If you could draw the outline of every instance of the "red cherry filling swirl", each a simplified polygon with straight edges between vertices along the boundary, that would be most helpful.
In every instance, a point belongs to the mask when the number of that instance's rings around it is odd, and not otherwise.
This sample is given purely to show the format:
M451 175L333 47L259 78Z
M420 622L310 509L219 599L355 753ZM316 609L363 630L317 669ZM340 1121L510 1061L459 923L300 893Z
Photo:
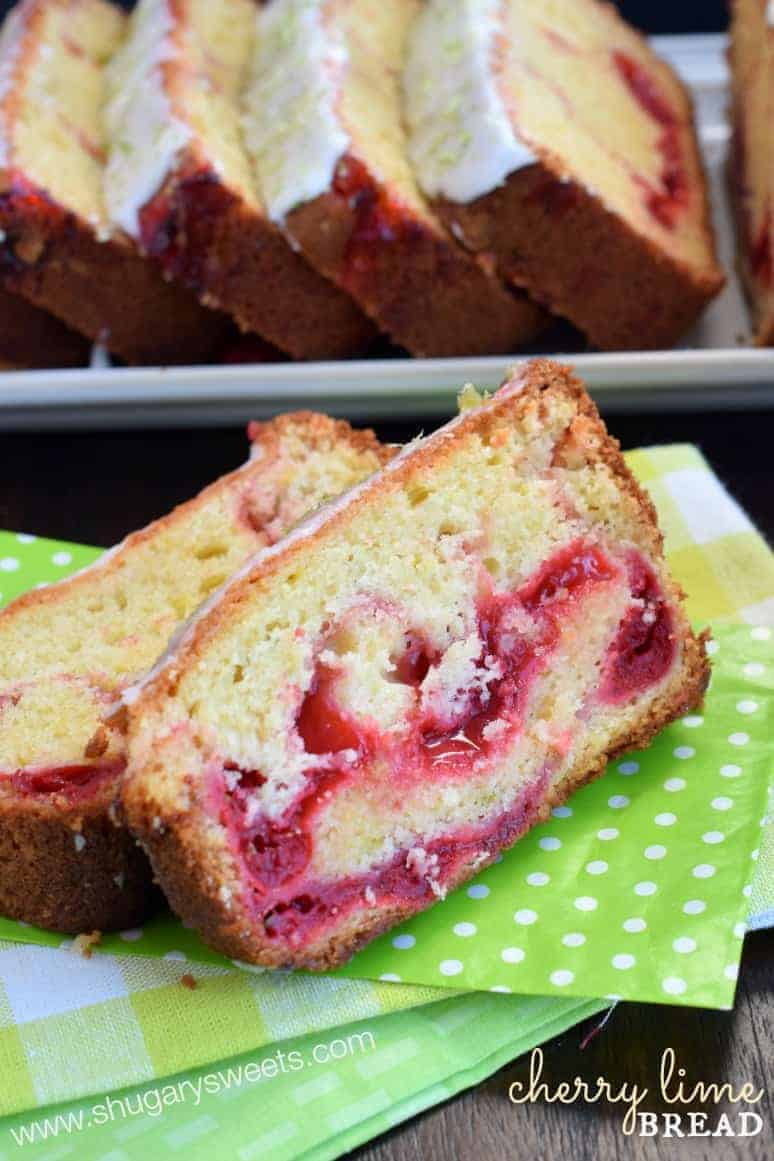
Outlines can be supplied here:
M419 631L406 632L403 651L394 659L390 679L415 689L415 707L407 717L408 728L396 742L347 711L336 698L340 671L319 661L297 714L296 728L308 754L325 756L325 764L307 771L304 791L279 821L262 817L248 824L248 811L255 789L266 781L260 773L230 766L229 789L223 793L221 815L244 862L268 935L301 938L329 916L355 904L365 893L374 900L424 898L452 875L454 868L473 853L488 855L514 839L529 822L530 809L522 802L490 823L488 829L432 841L423 853L433 873L416 875L407 851L399 852L390 864L367 876L294 894L311 860L313 820L333 794L376 754L387 757L395 779L407 785L420 780L463 774L497 747L506 747L520 727L526 700L534 680L547 666L561 638L563 616L593 588L620 579L621 569L597 546L578 541L560 550L531 578L513 593L491 593L478 601L477 614L481 651L476 663L476 681L454 699L454 715L441 721L422 706L421 685L443 658ZM639 553L632 550L624 561L632 600L607 651L598 697L604 704L622 704L662 680L674 661L675 647L671 614L654 571ZM513 624L525 613L534 627L528 636L517 631ZM504 728L488 728L502 721Z
M666 229L673 229L690 200L690 186L684 158L679 117L666 98L652 75L632 57L620 51L614 51L613 56L615 67L632 95L644 110L661 128L658 146L662 157L661 188L655 188L642 177L637 180L643 189L647 208L653 217Z

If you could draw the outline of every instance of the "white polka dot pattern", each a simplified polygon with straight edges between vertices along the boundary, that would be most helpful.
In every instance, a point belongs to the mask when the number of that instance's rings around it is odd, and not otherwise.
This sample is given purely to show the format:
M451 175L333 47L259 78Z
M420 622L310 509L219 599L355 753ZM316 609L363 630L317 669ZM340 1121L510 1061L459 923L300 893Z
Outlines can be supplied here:
M647 929L647 924L644 919L637 917L625 919L622 925L625 931L632 934L639 933Z
M688 900L683 906L683 913L690 915L697 915L706 911L706 903L702 900Z
M563 988L572 983L575 977L572 971L565 969L558 969L551 973L550 977L550 982L556 987Z
M454 925L452 929L455 935L464 938L469 938L473 936L477 933L477 927L475 924L468 922L461 922Z
M579 947L586 943L586 936L582 933L567 933L562 938L562 944L566 947Z
M463 965L461 961L454 959L445 959L439 965L439 970L441 975L449 977L459 975L463 969Z
M546 851L554 851L560 849L562 844L558 838L551 836L547 836L540 839L539 844L540 849Z

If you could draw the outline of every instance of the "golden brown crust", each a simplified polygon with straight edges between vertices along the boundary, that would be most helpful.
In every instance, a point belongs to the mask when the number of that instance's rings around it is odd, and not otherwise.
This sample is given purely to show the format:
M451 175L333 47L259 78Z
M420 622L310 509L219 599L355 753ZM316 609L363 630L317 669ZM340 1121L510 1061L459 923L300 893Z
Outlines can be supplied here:
M296 359L341 358L363 353L376 337L376 329L351 298L312 268L257 206L252 205L220 180L205 158L192 148L154 200L156 226L143 237L144 250L157 257L164 269L194 291L202 302L230 313L243 331L257 333Z
M0 776L0 913L61 932L75 933L96 928L105 932L136 925L158 901L148 861L129 832L112 818L119 776L110 776L92 793L74 803L62 796L19 793L9 778ZM357 452L373 454L379 463L386 463L395 451L381 444L370 429L352 429L348 423L313 412L295 412L267 422L250 424L250 436L255 458L253 470L259 472L277 457L287 432L299 428L308 446L326 449L347 444ZM121 557L165 526L188 517L215 490L251 476L249 466L228 474L156 522L126 538L120 554L108 559L103 567L107 575L121 569ZM20 612L55 603L74 589L92 582L88 573L81 573L54 585L24 593L1 613L6 619ZM125 747L126 716L118 713L110 719L101 749L108 749L111 761L121 762Z
M333 418L323 413L304 410L284 413L269 421L255 421L250 424L249 431L252 448L260 446L266 454L276 454L287 431L294 427L303 427L306 440L310 446L333 448L340 443L347 443L354 450L362 454L372 454L384 465L395 456L396 446L382 443L371 428L353 428L347 420Z
M543 312L521 292L512 293L480 262L473 259L438 225L397 204L389 212L402 215L398 225L380 234L370 230L367 241L367 271L360 270L352 248L359 249L356 199L329 191L288 214L285 228L314 267L358 300L359 304L394 341L419 357L512 353L535 339L547 322ZM347 157L339 163L339 171L349 164ZM370 180L380 189L378 181L371 175Z
M493 257L502 278L525 290L550 311L571 320L602 350L651 349L673 346L726 281L717 258L706 177L694 127L692 99L686 86L669 70L679 89L688 128L680 140L688 155L688 167L697 182L695 192L700 201L701 229L709 257L705 270L690 267L639 233L580 184L570 180L561 159L542 149L539 162L512 173L501 187L465 205L440 198L432 203L440 218L471 251ZM622 18L613 4L603 4L619 22Z
M0 287L0 365L18 369L51 368L84 366L88 364L90 353L90 345L84 337L68 328L52 315L34 306L23 298Z
M496 255L501 276L526 290L552 312L572 320L601 350L654 349L673 345L723 286L724 278L718 267L699 273L687 267L640 235L576 183L555 177L546 165L536 164L512 173L503 186L466 205L440 200L434 206L447 227L455 229L472 251Z
M189 291L166 281L152 263L147 262L126 236L118 235L101 242L92 228L75 214L49 202L42 191L18 193L11 174L0 175L0 225L6 236L0 251L0 272L8 288L58 317L67 325L105 346L113 353L131 364L204 362L218 355L232 329L229 319L200 305Z
M83 805L18 796L2 779L0 783L0 914L70 935L93 929L108 931L130 928L140 922L159 901L146 857L126 830L118 827L110 820L109 801L103 794Z
M261 934L244 899L239 867L225 842L213 841L206 807L197 802L193 773L187 786L194 802L184 813L171 807L154 794L152 772L130 768L122 786L122 806L130 827L147 852L172 907L201 933L207 943L233 958L274 967L330 968L346 960L362 945L416 910L409 905L380 911L372 917L359 913L317 942L292 955ZM400 487L409 473L423 472L448 453L475 427L484 435L495 432L505 416L516 420L532 411L539 419L557 395L575 401L575 414L559 447L561 455L572 457L578 450L589 460L602 460L612 472L619 488L634 500L639 534L656 557L660 555L661 537L652 503L629 472L616 441L609 437L596 409L579 380L568 370L548 360L537 360L530 365L521 394L506 396L483 412L473 410L445 434L443 443L421 449L390 473L378 476L345 507L334 509L324 527L325 536L389 488ZM647 745L659 730L700 702L710 676L703 640L695 638L680 606L680 589L666 579L667 590L678 604L676 632L683 646L680 670L633 728L620 734L593 766L572 770L550 798L536 805L524 824L526 829L546 816L551 807L568 797L577 786L600 775L608 762L619 753ZM261 560L231 587L206 619L196 623L169 661L144 688L129 715L139 730L145 713L152 714L166 698L174 695L181 670L200 661L207 643L248 598L252 587L270 584L273 575L301 552L308 541L297 540L269 558ZM480 860L460 868L449 888L459 885L483 866ZM164 759L161 745L153 760L162 768ZM309 532L312 541L324 534L321 527Z

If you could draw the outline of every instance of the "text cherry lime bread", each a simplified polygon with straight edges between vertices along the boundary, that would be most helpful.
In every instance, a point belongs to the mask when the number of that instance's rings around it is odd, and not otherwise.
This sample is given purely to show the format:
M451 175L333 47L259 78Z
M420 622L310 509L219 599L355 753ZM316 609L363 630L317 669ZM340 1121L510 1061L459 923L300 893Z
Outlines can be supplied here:
M494 397L406 449L375 475L301 523L285 540L258 553L188 626L150 677L125 693L129 716L129 767L121 790L124 811L174 909L212 945L232 957L269 966L328 968L395 923L429 906L485 866L621 751L646 744L661 727L700 702L708 675L703 643L694 637L665 564L653 506L631 477L582 385L565 367L539 360L516 370Z
M257 550L276 541L309 510L370 474L392 454L369 433L312 413L300 413L251 427L252 460L157 522L131 536L89 568L74 577L24 595L0 612L0 913L63 932L121 929L139 922L152 903L150 867L114 810L118 784L126 765L125 715L120 711L120 692L154 663L178 625Z

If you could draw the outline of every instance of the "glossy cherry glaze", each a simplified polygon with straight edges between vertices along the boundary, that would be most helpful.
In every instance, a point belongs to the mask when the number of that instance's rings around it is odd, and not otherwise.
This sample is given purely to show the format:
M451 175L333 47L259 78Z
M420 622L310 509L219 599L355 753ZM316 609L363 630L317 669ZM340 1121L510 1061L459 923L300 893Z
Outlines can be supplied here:
M144 251L157 259L168 273L183 280L188 287L200 293L208 285L207 264L212 261L211 248L217 239L218 226L234 200L217 175L206 165L192 166L186 172L177 174L173 185L166 185L139 211L140 243Z
M674 661L675 643L672 616L656 576L649 564L637 552L631 552L627 560L630 590L635 602L625 616L606 659L605 673L599 699L610 704L620 704L642 693L661 679L668 671Z
M125 760L122 758L104 762L65 765L61 766L18 770L8 776L13 789L19 793L32 796L63 796L71 801L79 801L92 795L103 783L118 777L122 774L125 768Z
M8 169L5 174L3 189L0 193L0 223L5 233L4 243L0 250L0 268L10 275L34 267L45 254L46 247L43 238L66 227L68 216L50 197L45 191L27 179L18 169ZM31 222L34 226L34 236L30 231Z
M424 227L389 194L385 186L375 180L366 166L352 155L348 155L338 163L333 183L333 192L345 202L352 216L352 223L343 258L341 278L344 285L354 291L368 291L369 282L380 259L380 253L384 247L388 247L391 263L397 263L396 253L412 248L423 232Z

